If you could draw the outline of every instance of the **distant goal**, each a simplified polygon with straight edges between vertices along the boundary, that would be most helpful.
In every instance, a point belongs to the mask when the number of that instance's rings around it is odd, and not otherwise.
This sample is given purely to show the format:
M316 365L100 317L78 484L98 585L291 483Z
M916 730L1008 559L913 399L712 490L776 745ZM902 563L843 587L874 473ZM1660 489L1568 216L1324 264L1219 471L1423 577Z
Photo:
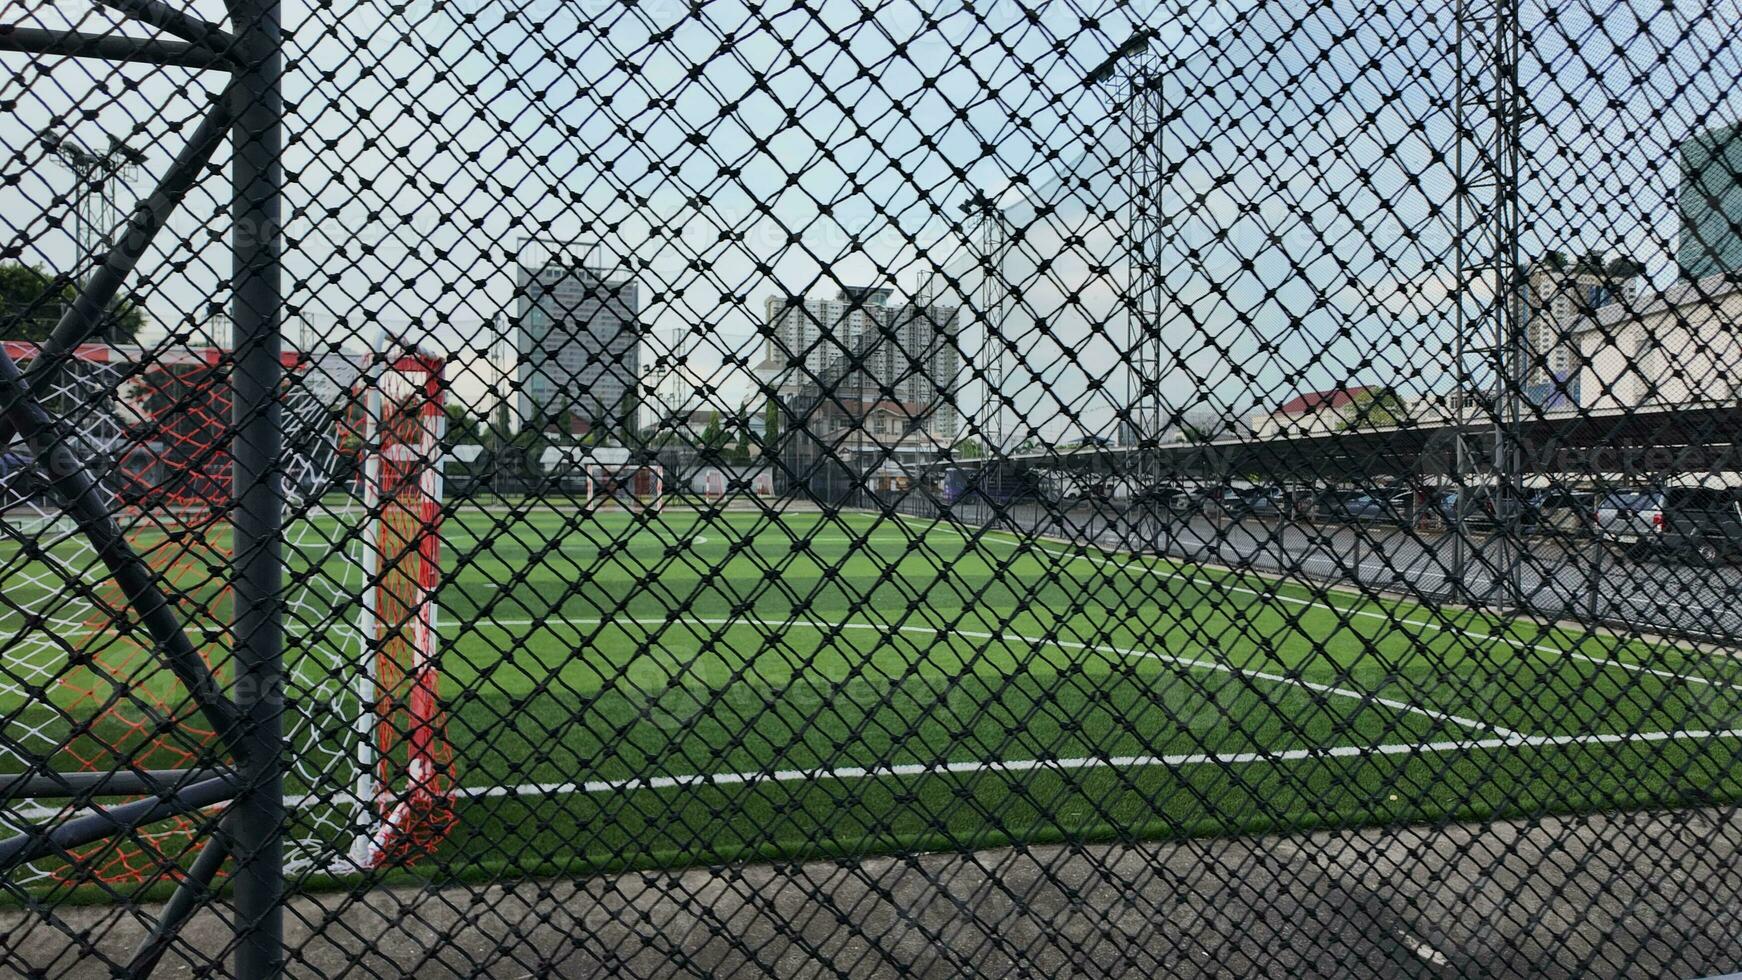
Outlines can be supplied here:
M663 466L656 464L625 462L620 463L595 461L588 463L589 505L595 509L618 509L635 512L658 512L665 506L665 478Z

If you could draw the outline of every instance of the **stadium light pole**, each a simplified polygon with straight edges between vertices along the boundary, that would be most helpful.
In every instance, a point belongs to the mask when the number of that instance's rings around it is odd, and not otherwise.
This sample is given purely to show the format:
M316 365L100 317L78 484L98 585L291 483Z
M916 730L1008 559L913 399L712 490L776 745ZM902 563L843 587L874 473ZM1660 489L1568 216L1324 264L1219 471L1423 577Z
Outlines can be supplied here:
M1524 305L1524 270L1513 263L1478 263L1462 267L1453 289L1455 314L1453 346L1454 380L1453 405L1456 499L1452 512L1454 581L1461 587L1467 564L1465 535L1468 527L1470 492L1464 481L1471 461L1465 435L1471 423L1467 409L1476 380L1467 372L1466 359L1473 353L1490 357L1493 370L1492 394L1484 399L1489 416L1490 462L1494 482L1489 497L1497 530L1517 522L1506 516L1501 490L1522 493L1522 466L1515 435L1508 427L1517 425L1522 413L1522 373L1524 355L1520 308ZM1498 305L1493 346L1471 346L1466 339L1468 320L1465 310L1471 279L1481 273L1495 273L1494 298ZM1508 564L1506 588L1518 592L1520 569L1516 556Z
M982 263L982 300L987 316L986 335L982 343L981 381L986 393L982 407L982 436L991 451L1004 452L1002 389L1004 378L1005 354L1003 332L1007 315L1009 286L1004 278L1009 236L999 205L983 190L977 190L961 207L964 214L977 219ZM989 350L990 358L983 356Z
M41 134L42 141L68 171L74 175L78 195L75 207L75 236L83 255L93 255L108 243L110 235L105 218L116 212L113 189L118 182L131 182L146 159L144 154L110 135L108 148L100 153L88 148L72 136L45 129Z
M1487 4L1457 0L1454 16L1455 123L1454 166L1456 180L1454 246L1460 284L1468 272L1492 271L1496 278L1493 348L1470 347L1465 337L1468 331L1462 295L1456 307L1456 365L1460 389L1466 388L1465 361L1472 351L1493 357L1493 393L1487 409L1491 415L1493 483L1490 499L1503 550L1516 530L1522 500L1511 500L1514 516L1508 519L1501 490L1503 482L1509 494L1522 495L1521 459L1517 449L1522 411L1521 330L1525 277L1519 255L1520 230L1519 195L1520 126L1525 106L1519 75L1520 24L1517 0L1492 0ZM1459 391L1458 531L1454 554L1454 573L1462 583L1464 562L1462 538L1467 517L1467 491L1461 486L1465 465L1463 443L1465 389ZM1502 582L1493 583L1508 592L1514 604L1522 603L1522 549L1513 544ZM1465 173L1467 143L1484 172ZM1467 236L1487 245L1488 254L1471 256ZM1492 196L1486 203L1473 198L1478 189ZM1475 215L1466 212L1467 200Z
M1165 71L1152 47L1160 32L1143 26L1082 78L1084 87L1104 88L1122 81L1107 98L1108 112L1123 119L1128 128L1133 217L1128 255L1134 267L1130 277L1128 354L1136 369L1127 376L1127 403L1123 409L1130 417L1137 436L1135 451L1136 492L1153 506L1162 478L1160 447L1165 411L1161 398L1162 365L1167 354L1159 333L1164 299L1160 267L1165 221L1161 208L1164 175L1163 144L1166 110L1163 86ZM1155 547L1160 547L1163 523L1158 515L1149 521L1140 511L1139 541L1153 534Z
M75 183L74 228L78 254L73 264L75 270L86 261L93 260L111 244L113 236L120 232L114 188L119 183L132 181L145 160L145 154L109 135L107 149L97 152L85 146L71 135L44 129L40 135L42 141L66 169L73 174ZM111 329L98 333L96 340L112 340L113 318L104 317L103 324Z

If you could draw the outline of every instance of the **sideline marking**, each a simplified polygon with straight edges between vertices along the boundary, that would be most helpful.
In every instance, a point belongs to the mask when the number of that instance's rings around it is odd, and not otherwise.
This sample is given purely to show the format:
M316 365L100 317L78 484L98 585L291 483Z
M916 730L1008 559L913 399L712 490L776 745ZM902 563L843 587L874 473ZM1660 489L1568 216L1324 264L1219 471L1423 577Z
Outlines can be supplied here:
M1742 728L1729 730L1510 737L1369 746L1337 746L1268 751L1090 757L1021 760L912 763L865 767L853 766L674 775L544 783L455 787L454 794L463 799L550 795L582 795L677 788L936 775L1012 774L1029 772L1200 766L1221 766L1331 759L1435 754L1508 748L1561 747L1576 745L1655 743L1672 741L1742 739ZM286 796L287 806L329 805L332 800L303 794Z

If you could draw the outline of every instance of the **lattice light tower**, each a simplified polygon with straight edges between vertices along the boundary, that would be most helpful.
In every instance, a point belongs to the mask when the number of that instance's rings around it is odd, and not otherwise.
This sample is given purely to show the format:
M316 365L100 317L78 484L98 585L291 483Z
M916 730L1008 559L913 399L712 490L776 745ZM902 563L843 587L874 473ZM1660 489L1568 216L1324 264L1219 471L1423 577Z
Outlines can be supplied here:
M117 191L120 184L134 181L145 158L144 153L109 135L107 148L100 152L91 149L71 135L47 129L39 135L53 157L74 176L74 236L78 251L72 266L76 269L107 251L113 244L112 237L123 221Z
M1168 173L1163 144L1167 115L1164 88L1166 69L1164 54L1155 48L1156 32L1146 28L1138 31L1085 77L1085 84L1100 88L1127 141L1125 177L1129 187L1129 239L1126 250L1130 271L1125 309L1127 320L1127 410L1139 447L1129 471L1145 489L1157 486L1162 478L1158 445L1170 419L1162 394L1162 377L1169 355L1160 333L1166 306L1161 265L1167 224L1163 200Z
M998 203L983 191L978 191L962 206L965 214L974 222L970 235L977 236L981 269L980 300L984 334L976 356L977 369L984 391L978 424L988 455L999 455L1004 451L1005 435L1003 428L1003 387L1006 374L1008 341L1003 334L1013 297L1005 268L1011 239L1009 224Z
M73 174L75 181L75 236L82 260L110 246L112 232L120 223L122 214L115 194L119 184L135 179L145 158L143 153L110 136L107 149L100 152L90 149L71 135L48 129L40 133L43 143L64 168Z
M1517 0L1460 0L1455 10L1454 93L1455 133L1454 260L1459 293L1454 309L1454 409L1457 437L1454 479L1460 488L1455 511L1451 575L1465 588L1470 546L1467 529L1470 488L1482 482L1471 443L1486 442L1491 455L1487 461L1495 495L1522 500L1521 426L1525 377L1523 292L1526 280L1521 260L1519 185L1522 119L1526 104L1519 78L1520 27ZM1521 550L1511 545L1514 534L1492 535L1489 544L1498 553L1485 556L1485 564L1504 570L1504 587L1513 602L1521 600ZM1470 310L1472 283L1491 281L1492 291L1476 310Z

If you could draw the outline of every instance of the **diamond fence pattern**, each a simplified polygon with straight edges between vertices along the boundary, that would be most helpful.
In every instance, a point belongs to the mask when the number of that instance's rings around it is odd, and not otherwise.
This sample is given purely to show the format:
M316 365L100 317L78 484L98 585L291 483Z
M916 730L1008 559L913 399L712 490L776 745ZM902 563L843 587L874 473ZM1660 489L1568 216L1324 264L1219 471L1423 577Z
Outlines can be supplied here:
M1742 111L1735 3L1121 3L421 3L108 0L11 5L0 25L0 789L0 974L24 976L1143 975L1711 975L1739 969L1737 593L1742 590Z

